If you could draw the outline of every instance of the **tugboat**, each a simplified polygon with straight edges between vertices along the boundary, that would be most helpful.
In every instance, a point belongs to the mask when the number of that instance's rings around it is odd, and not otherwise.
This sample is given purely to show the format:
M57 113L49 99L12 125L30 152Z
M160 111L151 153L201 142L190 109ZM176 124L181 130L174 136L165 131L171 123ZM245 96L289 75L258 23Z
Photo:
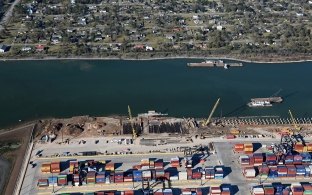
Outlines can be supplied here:
M225 63L224 65L224 69L228 69L229 65Z

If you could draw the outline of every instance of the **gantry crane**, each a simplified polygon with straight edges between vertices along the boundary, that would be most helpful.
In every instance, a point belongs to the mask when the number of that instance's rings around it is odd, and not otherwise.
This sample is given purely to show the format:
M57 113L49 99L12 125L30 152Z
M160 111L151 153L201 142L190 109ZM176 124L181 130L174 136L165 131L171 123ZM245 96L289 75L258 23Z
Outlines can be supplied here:
M132 134L133 140L135 140L137 136L136 132L134 128L132 115L131 112L130 106L128 104L128 111L130 123L131 124Z
M209 123L213 114L215 111L219 103L220 99L219 97L213 107L212 111L211 111L209 116L207 120L203 123L203 126L207 126Z
M295 129L295 130L300 131L301 129L301 127L297 125L296 121L292 114L291 110L289 110L289 114L291 118L292 123Z

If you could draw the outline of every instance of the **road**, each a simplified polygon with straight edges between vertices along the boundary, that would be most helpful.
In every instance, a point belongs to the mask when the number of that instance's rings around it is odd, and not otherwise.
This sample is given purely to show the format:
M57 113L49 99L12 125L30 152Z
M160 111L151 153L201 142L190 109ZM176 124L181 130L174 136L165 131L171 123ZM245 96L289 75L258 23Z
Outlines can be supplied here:
M16 4L17 6L18 2L19 4L21 0L15 0L11 5L9 9L6 12L0 23L0 31L1 33L4 28L4 26L3 25L7 24L7 23L10 19L12 16L13 10Z

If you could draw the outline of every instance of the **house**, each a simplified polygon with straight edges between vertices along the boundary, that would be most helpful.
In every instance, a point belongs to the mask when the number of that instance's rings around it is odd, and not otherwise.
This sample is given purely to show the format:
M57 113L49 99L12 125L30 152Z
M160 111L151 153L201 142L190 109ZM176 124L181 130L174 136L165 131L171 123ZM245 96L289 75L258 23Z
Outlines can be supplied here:
M145 46L142 44L138 44L134 46L133 45L133 49L140 50L144 50Z
M10 46L6 45L2 45L1 43L0 48L0 53L4 53L10 50Z
M170 40L176 39L175 38L174 34L166 34L165 37Z
M31 47L27 46L24 47L23 48L22 46L21 51L27 51L25 52L31 51Z
M146 46L145 49L147 51L153 51L154 50L153 47L149 46Z
M45 47L43 46L45 45L43 45L39 44L41 45L36 45L35 47L37 52L39 52L43 51Z
M96 36L95 34L94 41L99 41L103 40L103 38L101 34L97 34Z

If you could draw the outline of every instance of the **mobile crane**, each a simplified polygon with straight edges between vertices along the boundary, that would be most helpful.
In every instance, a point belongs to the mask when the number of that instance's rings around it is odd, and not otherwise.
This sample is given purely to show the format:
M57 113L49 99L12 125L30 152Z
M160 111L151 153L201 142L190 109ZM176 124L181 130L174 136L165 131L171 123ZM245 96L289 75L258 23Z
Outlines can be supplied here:
M209 116L205 122L204 121L203 126L207 126L209 123L212 117L212 116L216 109L219 103L220 99L219 97L213 107L212 111L211 111Z
M133 120L131 112L131 109L129 105L128 106L128 110L129 118L131 126L132 132L132 137L134 141L137 137L137 135L133 124Z

